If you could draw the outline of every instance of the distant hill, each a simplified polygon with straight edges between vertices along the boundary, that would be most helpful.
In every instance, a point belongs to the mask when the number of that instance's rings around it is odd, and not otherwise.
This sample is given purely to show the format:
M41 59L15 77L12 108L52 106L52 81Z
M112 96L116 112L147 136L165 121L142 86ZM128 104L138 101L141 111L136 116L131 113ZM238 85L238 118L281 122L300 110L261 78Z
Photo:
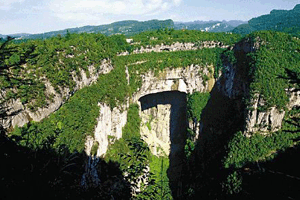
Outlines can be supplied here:
M24 33L20 33L16 34L4 35L0 34L0 38L6 38L8 36L21 39L22 38L28 37L32 34Z
M185 29L192 30L200 30L208 32L227 32L232 31L235 27L239 25L248 22L236 20L228 21L205 21L183 22L175 22L171 19L167 20L157 20L141 21L131 20L115 22L110 24L105 25L91 26L87 26L72 28L56 31L47 32L39 34L30 34L24 33L8 35L17 39L43 39L53 37L59 35L63 36L67 34L67 32L74 33L101 33L107 36L117 34L123 34L127 36L131 36L145 31L162 29L163 28ZM0 38L5 38L8 36L0 34Z
M264 30L271 30L285 32L290 33L296 35L300 35L300 4L298 4L291 10L272 10L269 14L260 16L249 20L248 24L243 24L237 27L232 31L235 33L244 34L248 34L255 31Z
M182 29L195 30L199 30L209 32L229 32L233 30L237 25L248 23L244 21L235 20L231 20L233 21L203 21L185 22L175 22L175 29Z
M21 39L43 39L53 37L59 35L63 35L67 34L68 30L71 33L84 33L82 32L91 33L101 33L107 35L107 36L115 34L133 35L144 31L152 30L156 30L162 28L172 28L174 27L174 23L173 21L169 19L170 20L152 20L140 22L140 21L131 20L115 22L110 24L105 25L93 26L86 26L74 28L64 29L65 30L54 31L38 34L33 34L31 35L27 34L26 36L22 35ZM15 35L16 36L13 37L20 38Z

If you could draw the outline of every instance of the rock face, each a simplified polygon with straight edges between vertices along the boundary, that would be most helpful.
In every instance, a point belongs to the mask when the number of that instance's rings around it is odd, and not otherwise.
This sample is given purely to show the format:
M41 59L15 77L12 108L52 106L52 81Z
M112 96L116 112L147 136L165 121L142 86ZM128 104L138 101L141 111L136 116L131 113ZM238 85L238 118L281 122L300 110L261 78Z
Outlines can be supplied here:
M141 135L145 142L148 144L151 151L154 155L160 155L165 156L169 155L171 142L170 137L170 127L171 107L171 103L165 104L157 104L157 105L141 111L140 116L142 120L141 131ZM142 108L148 99L145 95L141 100ZM152 96L154 95L156 94L152 94Z
M259 110L259 106L260 107L264 106L265 102L263 98L262 99L260 95L256 94L255 98L252 99L251 105L252 107L247 112L245 132L247 133L262 132L262 133L271 131L272 132L277 131L281 128L283 119L285 115L285 111L284 110L280 110L275 107L268 108L267 110L263 111ZM296 106L300 106L300 92L298 91L294 91L292 88L291 90L287 90L287 92L290 96L288 106L287 104L287 109L289 110Z
M251 109L247 111L246 118L245 133L263 132L276 131L280 129L281 127L283 118L285 114L285 111L281 111L279 110L275 107L268 108L266 111L262 111L258 110L258 108L264 106L265 101L261 98L261 96L257 94L255 98L253 99L252 100L251 105L252 105Z
M94 136L95 140L93 141L99 143L99 147L97 153L98 157L102 156L106 153L110 140L120 139L122 136L122 129L125 125L127 121L127 112L126 108L123 108L124 111L115 107L112 111L109 106L103 103L99 103L100 109L100 114L97 120L98 121L97 125L95 129ZM90 155L88 150L86 154Z
M181 92L175 91L169 92L163 92L159 93L151 94L144 96L139 100L141 105L141 109L140 116L142 120L141 131L141 136L148 144L152 153L157 156L162 155L167 156L171 155L176 154L182 150L186 136L186 132L188 124L186 114L186 94Z
M260 94L255 94L254 98L250 99L250 103L244 111L241 107L240 112L245 112L245 122L244 133L249 136L253 133L257 132L264 133L277 131L281 128L283 119L285 115L285 111L279 109L275 107L271 107L266 110L259 109L265 105L265 101ZM249 81L245 79L245 75L243 71L239 70L236 65L237 64L226 63L224 67L225 71L217 82L218 89L226 96L232 99L242 99L242 97L249 98ZM238 52L241 54L246 54L251 52L255 52L259 47L259 43L257 42L253 44L249 39L238 43L233 47L233 51ZM285 91L289 94L290 100L287 106L288 109L291 109L295 106L300 106L300 97L299 93L292 90Z
M191 94L196 91L202 92L209 91L212 87L214 83L214 79L209 72L208 68L212 69L212 66L203 67L198 65L192 65L185 68L166 69L157 76L151 71L143 75L142 76L142 87L132 96L133 102L137 102L141 97L149 94L167 91L178 91ZM210 81L204 82L200 72L210 77Z
M110 62L111 61L103 60L101 65L98 70L93 66L89 66L88 68L90 76L88 78L85 72L81 69L81 79L73 74L73 79L76 84L73 91L68 88L60 88L60 93L56 92L50 82L46 80L45 83L46 89L46 93L53 96L53 101L48 101L48 106L43 108L39 108L33 112L26 107L26 105L22 105L20 99L9 101L5 106L9 108L7 113L8 117L0 122L4 128L8 128L18 126L20 127L32 120L35 121L40 121L44 118L48 116L55 111L76 91L86 86L88 86L95 82L98 78L100 74L109 73L113 68Z
M88 160L85 167L85 171L82 177L81 184L85 188L93 186L99 186L100 180L97 169L98 163L100 157L104 156L108 148L109 143L111 143L117 139L120 139L122 136L122 129L125 125L127 121L127 112L126 107L122 107L122 109L116 108L112 110L107 104L103 103L99 103L98 106L100 107L99 116L97 120L97 124L95 128L94 137L90 136L87 136L85 144L85 151L88 156ZM98 148L96 154L92 156L92 149L94 145L98 145Z
M141 131L141 136L147 143L153 155L160 156L168 156L169 160L168 176L170 183L172 186L179 181L183 166L182 161L185 158L184 149L187 137L186 133L188 125L187 116L187 102L186 93L175 91L170 91L166 92L161 92L144 96L139 100L141 105L141 113L140 115L142 120Z
M85 167L85 171L83 175L82 174L81 186L83 186L85 188L91 187L95 187L99 185L100 183L100 179L98 174L97 167L99 160L100 159L96 156L93 156L92 157L91 152L93 146L95 142L93 137L89 136L88 136L86 140L85 146L85 150L87 154L87 155L91 155L88 158L87 163Z
M168 92L170 92L165 94L174 94L171 92L178 92L183 94L192 93L196 91L203 92L209 91L214 83L214 79L212 78L206 83L204 83L201 75L199 75L199 71L208 76L212 77L208 69L211 66L203 67L196 65L192 65L185 68L167 69L163 70L157 77L152 71L142 75L142 86L131 98L130 103L138 103L141 109L140 115L142 119L141 129L141 133L146 142L149 144L151 150L154 155L169 155L171 142L170 129L177 126L169 124L172 117L171 110L176 108L175 103L163 94L158 96L157 94ZM99 102L100 112L97 125L95 128L93 143L87 138L86 149L87 155L91 155L90 153L91 145L98 143L99 145L97 153L97 157L104 156L108 148L109 140L122 138L122 129L125 125L127 120L127 109L129 105L129 99L126 105L122 105L118 108L114 108L112 111L108 105ZM156 106L154 106L144 109L145 105L142 100L150 95L154 95L152 103L157 101ZM128 82L130 78L128 72L127 74ZM170 103L167 103L162 100L162 96L164 100ZM178 108L183 106L176 105ZM173 96L172 98L179 100Z
M194 43L184 43L176 42L170 45L166 45L164 44L152 46L149 45L145 47L142 46L140 49L136 49L131 53L135 54L144 53L156 52L173 51L180 51L195 50L205 48L215 48L217 47L222 48L226 48L229 46L224 44L220 42L210 41L204 41L196 44ZM120 56L125 55L129 55L129 53L128 52L124 52L119 54Z

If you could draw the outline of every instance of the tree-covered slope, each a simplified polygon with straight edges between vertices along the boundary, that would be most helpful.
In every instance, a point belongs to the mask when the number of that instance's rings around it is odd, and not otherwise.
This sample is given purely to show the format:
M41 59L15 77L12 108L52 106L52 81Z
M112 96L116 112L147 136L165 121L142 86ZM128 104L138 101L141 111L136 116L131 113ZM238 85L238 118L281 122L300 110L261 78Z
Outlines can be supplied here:
M197 140L194 131L188 130L184 148L184 168L179 185L178 198L203 199L258 199L262 197L281 197L281 199L298 198L299 174L298 166L295 161L299 151L299 108L295 107L291 110L286 109L289 95L285 92L287 88L299 90L299 52L300 46L299 39L288 34L272 31L265 31L252 33L238 43L246 44L251 47L256 46L255 51L243 52L243 48L236 49L204 48L190 51L154 52L139 54L130 54L133 49L148 45L171 44L176 42L200 44L204 41L214 41L229 45L233 45L241 39L238 34L210 33L198 31L162 29L157 31L145 32L134 36L132 45L127 43L125 36L117 35L107 37L101 34L68 34L64 37L55 37L43 41L35 40L17 44L6 42L0 48L1 57L0 64L1 90L6 91L7 99L21 99L25 105L33 109L38 107L47 106L47 100L52 98L45 93L45 80L49 81L58 92L63 88L72 88L74 84L71 74L83 69L88 75L87 67L91 65L98 66L102 59L110 59L113 68L109 73L100 75L95 83L76 92L53 114L39 122L31 122L22 127L17 127L5 136L1 127L0 156L8 165L1 171L0 184L5 188L4 195L8 195L12 190L24 187L30 191L29 197L36 196L43 192L34 192L40 182L42 190L54 198L63 197L67 199L77 197L85 199L102 198L128 199L132 198L149 199L172 199L168 179L167 169L169 165L167 156L159 158L152 155L147 145L140 137L140 120L138 104L131 104L128 109L127 122L123 129L124 137L110 145L105 159L99 158L97 170L101 177L101 185L85 189L80 186L81 176L87 157L84 157L85 140L88 135L92 137L99 113L99 102L108 104L112 109L128 103L128 99L141 87L141 75L153 70L158 77L165 68L184 68L193 64L204 66L210 65L215 66L215 72L223 71L223 76L229 75L228 66L235 66L237 76L242 76L247 83L249 93L232 100L220 92L218 86L223 86L222 78L210 93L187 95L187 115L190 120L201 121L201 132ZM273 107L287 111L282 129L276 132L265 135L257 134L247 137L242 133L244 122L244 110L255 95L259 93L265 101L265 106L258 109L264 110ZM139 177L146 173L150 184L142 184L143 190L133 197L129 194L132 187L138 187ZM128 55L117 57L117 53L128 51ZM92 156L97 150L97 143L92 150ZM21 161L21 165L17 162L13 165L14 158ZM127 69L130 77L129 83L126 74ZM7 113L0 113L2 118ZM219 73L214 77L219 79ZM17 193L12 196L19 197Z
M78 27L74 28L70 28L62 30L56 31L47 32L39 34L32 34L28 35L24 34L20 35L19 34L11 36L22 39L44 39L52 37L59 35L63 36L67 34L67 32L72 33L100 33L105 35L108 36L116 34L121 34L129 36L150 30L155 30L165 28L173 28L175 23L171 20L157 20L141 21L131 20L128 20L124 21L120 21L105 25L93 26L89 25L89 26Z
M239 85L234 89L237 95L232 99L213 91L209 102L203 110L201 115L203 126L202 135L194 151L194 160L192 159L190 168L195 170L187 177L185 184L190 185L185 191L193 191L193 194L186 193L195 199L201 197L205 199L261 199L266 198L299 199L299 164L295 164L298 158L300 133L299 128L299 103L288 107L290 92L299 92L299 67L300 63L299 50L300 44L298 39L286 33L271 31L254 32L241 40L231 52L225 51L222 58L227 67L232 66L241 78L236 80L244 81L245 84L233 83ZM272 107L276 107L280 113L285 111L285 116L283 120L281 129L276 131L258 131L250 134L244 132L246 122L251 116L246 114L253 110L257 109L256 115L257 119L256 126L260 128L258 116L267 115ZM251 108L251 102L255 100L257 93L263 99L257 108ZM237 93L242 90L246 93ZM269 121L274 120L270 116ZM199 177L194 177L196 173Z
M286 89L295 87L294 83L287 81L287 71L292 71L297 74L299 73L299 60L300 62L299 48L300 44L299 39L288 34L274 31L261 31L250 34L248 37L252 43L257 45L260 47L254 52L248 53L244 58L237 52L235 52L235 56L238 63L238 67L243 69L250 81L250 92L252 97L256 94L260 94L265 101L265 108L269 108L273 106L284 109L289 101L289 97L286 91ZM248 61L247 65L239 65L246 58Z
M122 56L116 56L116 53L138 47L135 45L131 46L127 44L124 36L113 36L107 37L103 35L95 34L69 34L71 35L61 38L56 37L45 41L30 41L26 43L18 44L11 44L15 48L26 47L30 44L35 51L30 52L35 55L33 58L27 58L27 66L26 68L18 62L13 64L8 61L22 54L23 50L21 49L9 57L4 60L13 66L20 66L20 68L8 77L0 77L3 79L1 89L7 91L7 100L21 98L24 104L33 110L39 107L47 106L47 100L51 99L44 89L45 85L44 78L48 79L53 86L59 92L61 88L71 88L74 84L71 74L90 65L97 65L101 60L111 58L114 69L110 73L101 75L96 83L75 93L68 102L52 115L40 123L33 123L15 132L18 135L29 135L34 137L33 141L38 141L43 140L55 134L57 138L56 145L67 145L71 151L77 150L82 151L84 147L84 139L87 134L92 134L95 124L96 116L99 110L97 102L105 102L113 108L121 104L141 86L141 74L145 73L150 70L155 71L157 75L162 70L166 68L186 67L191 64L208 65L218 66L217 65L219 55L222 50L217 48L209 49L201 49L194 51L172 52L137 54ZM174 34L182 34L179 38L175 38L169 42L174 42L178 40L182 42L190 42L192 39L202 41L211 40L227 42L233 42L238 39L235 35L227 34L213 34L209 36L207 33L192 31L174 31ZM166 38L170 38L169 31L165 32L146 32L136 36L136 38L144 37L150 42L150 37L156 33L159 37ZM22 74L30 80L39 84L23 84L18 81L10 81L12 76L20 78L20 70L24 71ZM130 82L128 86L124 67L129 66ZM139 64L133 64L140 61L144 61ZM89 112L89 115L85 115L84 112ZM57 130L60 133L56 135ZM197 38L193 37L197 34Z
M47 81L49 81L54 88L56 92L60 93L65 88L72 90L76 84L73 78L72 74L80 78L82 69L89 78L88 66L93 66L98 70L103 59L109 59L119 52L125 51L129 45L125 42L125 37L120 35L116 36L107 37L101 34L84 34L67 34L66 37L54 37L43 41L39 40L32 40L18 44L10 43L1 50L4 52L8 49L13 49L11 54L2 57L2 67L3 74L0 78L0 86L1 90L6 92L5 99L20 99L22 103L34 110L38 107L42 107L47 106L49 100L53 98L47 94L45 90Z
M34 109L40 107L47 106L47 99L52 98L45 93L45 80L49 81L52 86L59 92L61 88L72 88L74 84L71 75L81 69L86 70L89 65L99 66L100 61L104 59L110 59L114 69L109 73L100 75L96 83L78 91L58 110L40 122L31 122L21 128L15 127L12 133L8 133L5 140L15 144L17 149L27 148L29 152L27 157L36 156L40 160L40 154L52 152L49 157L45 157L46 161L42 160L37 164L30 159L23 165L27 167L23 171L26 177L20 177L12 184L6 177L13 177L14 170L10 170L8 175L0 175L6 178L1 180L11 192L11 186L15 184L16 188L23 187L23 182L32 183L26 178L30 173L29 165L34 167L33 172L45 177L49 174L53 174L53 180L46 181L42 186L48 193L61 185L67 192L77 190L77 194L87 194L87 191L81 191L78 181L81 168L71 168L71 166L84 166L84 159L73 160L73 155L83 154L86 136L93 134L99 112L98 102L106 103L112 108L117 107L125 103L130 96L141 86L141 75L149 71L154 71L157 75L166 68L186 67L193 64L204 66L210 65L217 66L221 48L201 49L190 51L164 52L160 53L156 52L141 54L130 54L126 56L117 56L119 52L126 51L131 52L133 48L141 47L144 43L129 45L123 35L116 35L108 37L100 34L84 34L68 34L64 37L55 37L43 41L37 40L28 41L23 43L6 43L1 50L1 87L1 91L7 91L7 101L14 99L22 99L24 105ZM115 147L111 147L110 152L116 153L110 157L118 157L121 148L125 148L123 158L116 163L109 159L99 165L99 171L102 175L101 190L98 186L94 191L89 191L97 197L117 196L117 191L109 181L122 180L118 177L131 172L132 176L125 179L130 181L136 181L141 172L136 173L136 169L144 170L149 163L157 177L151 182L153 189L149 188L141 195L153 195L160 191L159 195L167 191L167 196L171 198L168 186L166 170L168 166L168 158L161 159L149 154L146 144L139 139L138 116L138 110L136 105L131 105L128 112L128 120L123 131L126 138L115 143ZM231 44L238 39L238 35L224 34L210 34L193 31L177 31L165 29L165 30L143 33L135 37L136 42L141 38L150 45L151 37L159 38L158 42L163 42L164 38L169 38L168 43L181 42L200 42L210 40ZM120 197L128 199L128 181L123 181L119 188L124 189L126 193L119 193ZM72 188L64 182L76 177L71 183L76 185ZM2 152L6 162L13 155ZM126 65L130 76L129 85L126 76ZM39 175L32 174L33 180L39 180ZM46 169L42 173L38 170L40 165ZM60 173L75 172L65 177ZM51 196L63 196L63 188L59 194ZM127 163L132 163L131 168L126 167ZM136 149L134 145L140 145L140 150ZM115 166L110 169L102 166ZM137 161L132 162L131 156ZM48 160L52 167L47 166ZM23 79L30 82L22 82ZM146 150L146 156L142 151ZM20 152L20 157L24 156ZM29 186L25 188L33 189ZM139 168L142 164L143 169Z
M267 135L263 135L258 132L251 137L247 137L239 132L233 136L227 147L227 154L223 162L225 168L229 169L230 173L224 186L232 192L247 198L253 198L258 196L261 190L254 186L254 181L260 179L269 185L265 191L270 191L272 187L278 187L278 192L275 192L274 196L279 196L283 199L293 198L296 199L300 197L296 191L295 182L299 177L299 173L296 169L300 165L288 166L282 161L293 162L294 157L299 150L299 140L300 135L299 128L299 107L297 106L287 108L290 95L287 91L291 91L295 92L299 86L299 69L300 61L299 50L300 44L299 39L285 33L265 31L252 34L249 36L254 43L259 44L259 49L254 53L248 55L252 60L247 70L250 80L250 98L254 98L254 94L260 94L266 103L259 109L266 110L273 106L286 111L281 130ZM274 184L279 184L278 180L282 180L279 187Z
M248 24L244 24L237 27L232 31L235 33L244 34L248 34L254 31L265 30L269 30L280 31L290 33L295 35L299 35L300 29L300 20L299 22L300 16L300 4L298 4L291 10L272 10L269 14L254 18L250 20L249 20Z
M177 29L198 30L209 32L229 32L239 25L242 24L246 23L247 22L237 20L233 20L231 21L203 21L185 22L175 22L174 24L174 28Z
M225 45L231 45L240 39L241 39L241 35L237 34L225 33L214 33L204 32L196 30L184 30L164 29L160 29L155 31L149 31L138 34L131 37L133 40L133 45L135 48L139 48L142 46L148 46L146 45L152 46L164 44L168 44L168 45L172 44L176 42L187 43L193 43L196 47L201 45L203 42L208 41L220 42Z

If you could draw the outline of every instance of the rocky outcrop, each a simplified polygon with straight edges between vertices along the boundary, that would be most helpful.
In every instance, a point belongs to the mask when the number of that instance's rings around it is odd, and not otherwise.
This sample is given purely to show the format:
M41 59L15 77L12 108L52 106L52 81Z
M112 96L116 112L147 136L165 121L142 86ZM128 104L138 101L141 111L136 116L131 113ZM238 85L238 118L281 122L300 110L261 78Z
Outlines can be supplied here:
M104 103L99 103L98 105L100 108L100 112L99 116L97 120L97 123L94 134L94 144L95 142L99 144L98 150L96 155L99 157L104 155L106 153L109 143L111 143L116 139L120 139L122 136L122 129L125 125L127 121L127 112L126 108L129 106L123 106L122 109L116 107L111 110L110 106ZM88 150L92 147L88 147L87 150L87 155L90 155L90 151ZM87 141L87 144L89 144L89 141Z
M166 45L162 44L160 45L156 45L153 47L149 46L143 47L143 46L139 49L134 50L133 52L134 54L143 53L148 53L153 51L154 52L172 51L179 51L190 50L194 50L199 49L192 43L181 43L177 42L171 45Z
M157 76L154 72L150 71L142 75L142 85L136 93L132 96L133 102L137 102L143 96L154 93L169 91L178 91L191 94L196 91L203 92L210 91L214 84L214 79L212 73L210 73L208 69L214 70L212 66L205 66L205 67L197 65L192 65L185 68L177 68L171 69L169 68L164 70ZM204 75L210 77L210 81L205 82L200 72Z
M251 104L250 102L251 107L248 107L247 111L246 111L245 132L248 136L250 133L261 132L261 133L272 132L279 130L281 128L283 117L284 119L285 111L278 110L276 107L272 107L267 109L268 110L263 110L259 109L259 108L264 106L265 102L263 98L261 98L261 95L257 94L252 100Z
M186 93L175 91L171 91L167 92L164 92L146 95L139 100L141 105L141 109L140 116L142 120L141 129L141 136L148 144L152 153L158 156L173 156L177 154L183 149L185 138L186 140L186 132L188 124L187 119L186 104Z
M170 126L171 114L171 103L158 103L157 105L150 108L144 109L141 103L141 99L148 95L170 92L174 91L186 94L196 92L194 91L205 92L210 91L214 83L214 79L209 69L213 66L206 66L192 65L185 68L165 69L158 75L151 71L148 72L142 75L142 87L129 99L128 100L126 105L121 105L117 108L110 109L108 105L99 102L100 110L97 126L95 128L93 142L87 141L86 145L87 147L87 155L91 155L90 152L91 146L97 142L99 145L98 150L96 155L99 157L105 155L109 144L114 139L118 139L122 137L122 129L126 123L127 119L127 110L129 103L137 103L141 108L140 115L142 119L141 130L141 135L149 145L151 150L154 155L169 155L170 151L171 138L170 134L171 124ZM207 75L211 79L205 83L201 75ZM128 83L130 79L129 74L127 72Z
M140 115L142 119L141 132L142 137L148 144L152 153L157 156L162 155L170 156L171 148L171 142L175 153L177 148L174 140L172 143L171 133L170 129L175 128L175 124L171 125L170 119L174 119L174 112L182 106L175 105L174 100L170 99L174 95L172 91L180 92L184 94L191 94L196 91L201 92L206 92L210 91L214 84L214 79L208 70L211 66L204 67L197 65L192 65L185 68L165 69L157 76L151 71L143 75L142 76L142 86L132 97L133 102L138 102L141 107ZM155 105L145 108L145 103L143 99L149 98L150 95L157 97L155 98L147 104L157 103ZM210 77L210 81L205 82L199 72ZM176 97L179 102L179 98L180 95ZM164 96L169 95L171 96Z
M225 48L229 47L229 45L225 45L221 42L209 41L202 41L204 42L190 43L184 43L176 42L170 45L166 45L164 44L152 46L148 45L145 47L142 46L138 49L133 50L133 54L145 53L156 52L162 52L171 51L169 52L178 51L182 51L195 50L205 48L214 48L218 47L221 48ZM120 56L125 55L129 55L129 52L124 52L119 54Z
M275 107L271 107L266 110L259 109L259 108L264 106L265 104L265 100L258 94L256 94L252 101L246 114L246 120L245 133L251 133L260 132L264 133L277 131L281 128L284 116L285 116L285 110L281 109L281 110ZM286 107L289 110L296 106L300 106L300 93L299 91L295 91L292 89L286 91L289 95L289 102Z
M171 142L170 137L170 127L171 107L171 103L167 104L158 104L152 107L141 111L140 116L142 121L141 128L141 135L144 140L148 145L153 155L160 156L165 156L169 155L170 151Z
M56 92L54 88L48 80L44 81L46 88L46 94L53 97L52 101L48 101L47 107L39 108L34 112L29 109L21 103L20 99L12 100L6 103L4 107L7 107L7 113L8 117L4 119L0 122L4 128L8 128L18 126L20 127L32 120L35 121L40 121L44 118L48 116L55 111L76 91L86 86L88 86L95 82L98 78L100 74L109 73L113 68L110 62L111 61L103 60L98 70L93 66L89 66L88 69L90 75L88 78L84 70L80 70L81 77L76 76L74 72L72 75L74 80L76 84L72 91L68 88L60 88L60 93Z
M128 105L126 105L121 108L116 108L116 107L111 110L110 106L104 103L99 103L98 106L100 107L99 116L97 120L97 124L94 132L94 136L87 136L85 144L85 151L88 156L88 159L85 167L85 171L82 177L81 185L86 188L99 186L100 182L100 177L97 169L99 161L99 158L104 156L108 148L108 145L112 143L117 139L120 139L122 136L122 129L125 125L127 121L127 111ZM92 152L93 146L98 146L97 152Z
M265 106L265 101L261 95L257 93L251 98L249 89L250 81L244 78L248 76L240 69L238 69L237 64L225 63L224 68L223 74L217 82L218 89L226 96L232 99L240 99L240 101L244 98L249 99L249 103L244 111L242 106L240 112L245 112L245 119L244 134L250 136L252 133L259 132L262 134L278 131L281 128L283 119L285 115L285 111L274 106L266 109L261 109ZM260 46L259 42L253 43L248 39L238 43L233 47L233 51L239 52L239 55L244 55L251 52L255 52ZM290 96L289 101L287 105L287 109L291 109L295 106L300 106L300 93L291 89L287 89L286 92ZM259 41L259 38L256 40ZM243 102L240 102L241 105Z

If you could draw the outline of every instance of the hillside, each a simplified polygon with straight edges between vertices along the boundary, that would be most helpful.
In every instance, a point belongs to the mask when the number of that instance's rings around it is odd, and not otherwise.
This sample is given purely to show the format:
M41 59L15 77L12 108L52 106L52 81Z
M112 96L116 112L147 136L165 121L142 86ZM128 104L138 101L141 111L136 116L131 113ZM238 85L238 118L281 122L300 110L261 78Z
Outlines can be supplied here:
M174 28L177 29L197 30L199 30L209 32L230 32L236 27L241 24L247 23L246 22L237 20L233 20L231 21L203 21L185 22L175 22Z
M279 197L283 199L299 199L299 166L296 162L299 151L299 50L300 46L299 39L285 33L266 31L253 33L244 38L237 34L225 33L211 33L193 30L160 29L133 35L129 44L124 35L105 35L93 33L69 33L44 40L30 40L20 44L9 41L1 44L0 76L1 98L0 110L1 124L0 157L7 165L1 165L0 182L5 191L1 194L4 199L24 197L29 198L48 196L53 198L74 199L112 199L181 199L187 197L191 199L258 199L262 197Z
M67 32L72 33L100 33L108 36L116 34L122 34L128 36L132 36L137 34L143 32L151 30L157 30L167 28L173 28L177 30L185 29L190 30L200 30L208 32L228 32L233 30L237 26L241 24L246 22L236 20L228 21L205 21L183 22L173 22L173 20L156 20L142 21L129 20L125 21L120 21L105 25L93 26L87 26L72 28L56 31L47 32L39 34L28 34L24 33L18 34L14 34L8 35L15 38L18 40L25 39L44 39L52 37L59 35L63 36L67 34ZM0 38L5 38L8 36L0 34Z
M272 10L269 14L257 17L252 19L248 21L248 24L243 24L237 27L233 30L234 33L243 34L248 34L255 31L264 30L271 30L285 32L290 33L295 35L299 35L300 29L299 25L300 23L299 19L300 17L300 4L298 4L291 10Z
M129 36L137 34L141 32L147 31L150 30L156 30L164 28L170 28L174 27L174 22L171 20L154 20L144 21L127 20L123 21L120 21L105 25L93 26L86 26L74 28L70 28L62 30L56 31L47 32L39 34L13 34L9 36L15 37L19 39L44 39L52 37L59 35L63 36L67 34L67 32L72 33L100 33L109 36L115 34L121 34ZM0 36L1 37L6 36L4 35Z

